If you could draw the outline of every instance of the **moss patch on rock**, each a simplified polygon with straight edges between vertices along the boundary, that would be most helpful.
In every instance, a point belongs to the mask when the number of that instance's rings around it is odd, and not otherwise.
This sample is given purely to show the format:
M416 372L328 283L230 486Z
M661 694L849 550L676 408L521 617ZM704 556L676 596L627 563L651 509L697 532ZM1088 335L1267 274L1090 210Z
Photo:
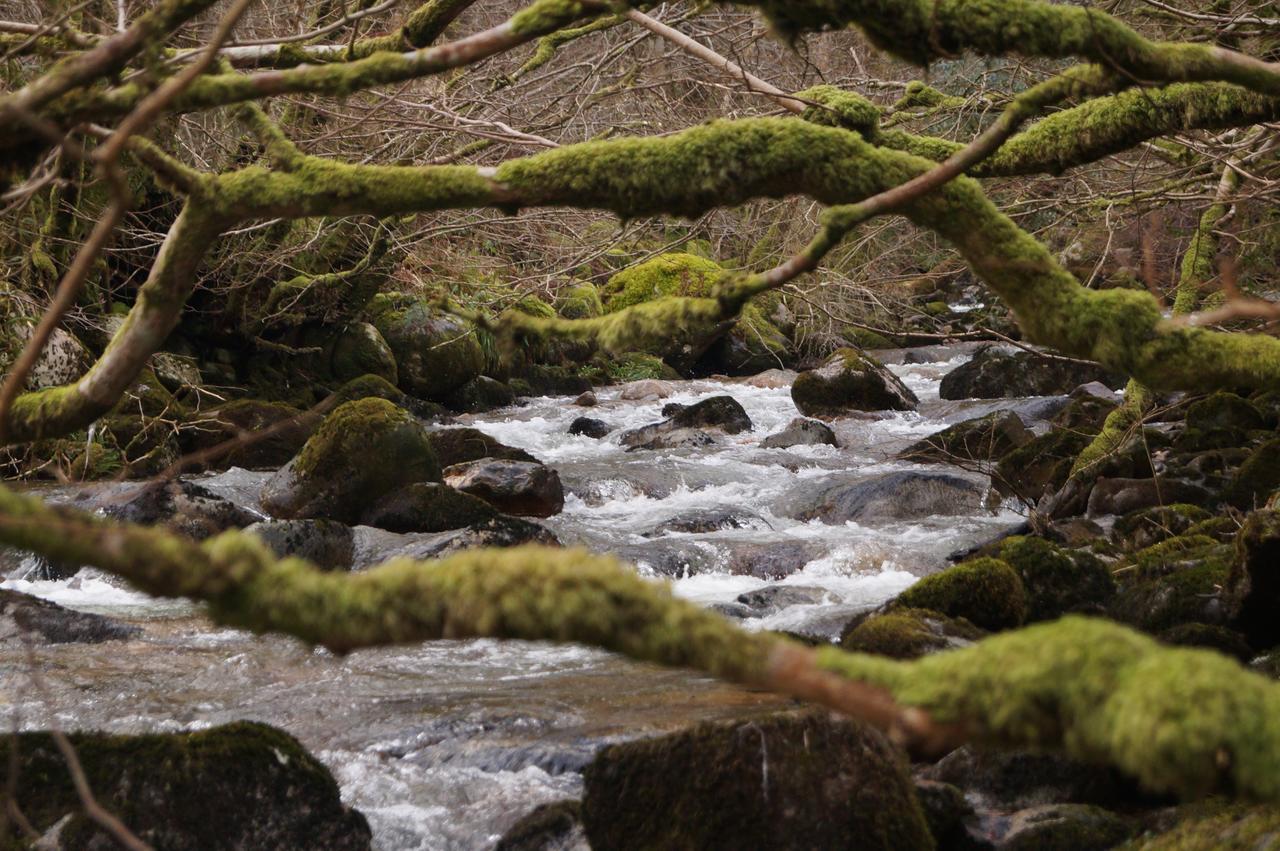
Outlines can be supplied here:
M1000 548L1000 558L1017 571L1027 595L1027 622L1056 619L1067 613L1099 612L1115 594L1115 584L1108 569L1096 556L1084 552L1065 550L1041 538L1016 536L1005 541Z
M986 633L963 618L951 618L939 612L925 609L897 607L862 619L845 632L841 639L841 647L849 651L868 653L899 659L913 659L933 652L965 646L983 637Z
M995 631L1017 627L1023 623L1027 615L1027 600L1023 584L1016 571L1007 563L998 559L982 557L946 569L922 579L897 597L894 604L902 607L934 610L954 618L964 618L984 629Z

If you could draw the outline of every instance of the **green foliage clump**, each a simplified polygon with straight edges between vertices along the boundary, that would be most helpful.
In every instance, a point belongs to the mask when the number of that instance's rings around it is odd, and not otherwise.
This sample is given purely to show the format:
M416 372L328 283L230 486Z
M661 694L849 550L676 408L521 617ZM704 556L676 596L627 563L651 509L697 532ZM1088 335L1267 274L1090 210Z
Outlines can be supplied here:
M691 254L681 252L662 255L617 273L604 285L602 295L606 311L611 313L666 296L674 296L704 298L711 296L716 285L726 273L717 262Z
M929 653L966 645L983 637L986 633L963 618L951 618L939 612L925 609L895 607L883 612L873 614L858 622L845 632L839 646L852 652L868 653L898 659L914 659Z
M1092 609L1100 610L1115 593L1115 584L1106 566L1093 554L1063 550L1043 538L1015 536L1008 539L1001 545L999 557L1017 571L1026 592L1027 602L1027 622L1050 620L1071 612L1086 612Z
M557 296L556 309L559 315L566 319L581 319L598 317L604 314L604 307L599 290L593 284L582 282L562 289Z
M908 83L901 98L893 104L894 110L956 108L966 105L965 99L960 97L948 95L918 79Z
M898 596L895 601L896 606L934 610L954 618L965 618L980 628L995 631L1021 626L1027 615L1027 600L1022 581L1015 570L1006 562L994 558L982 557L948 568L924 578Z

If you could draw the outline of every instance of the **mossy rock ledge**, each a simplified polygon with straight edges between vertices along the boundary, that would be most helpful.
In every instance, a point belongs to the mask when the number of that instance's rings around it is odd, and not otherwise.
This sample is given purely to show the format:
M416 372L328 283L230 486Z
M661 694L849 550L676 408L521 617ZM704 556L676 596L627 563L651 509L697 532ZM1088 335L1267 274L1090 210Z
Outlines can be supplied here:
M364 815L342 804L338 787L330 772L287 733L260 723L239 722L192 733L125 736L96 733L69 733L97 801L143 841L165 851L264 851L278 849L324 848L333 851L362 851L371 847L371 832ZM16 743L19 774L16 801L28 820L59 849L104 849L118 846L84 814L62 755L48 733L33 732L0 738L0 761L9 766L11 750ZM22 843L22 834L13 832L1 838L5 848L38 847Z
M356 524L365 510L378 499L406 485L426 481L441 481L441 472L427 428L406 411L383 399L368 398L343 404L329 414L299 453L264 484L260 502L265 510L280 519L325 518Z
M632 849L814 849L931 849L935 847L901 753L874 728L824 713L780 713L725 723L708 723L667 736L605 747L586 770L582 818L591 848L625 851Z
M873 357L849 348L836 351L822 367L799 374L792 386L791 395L797 408L805 415L821 418L833 418L855 411L900 410L914 410L918 403L917 397L901 380Z

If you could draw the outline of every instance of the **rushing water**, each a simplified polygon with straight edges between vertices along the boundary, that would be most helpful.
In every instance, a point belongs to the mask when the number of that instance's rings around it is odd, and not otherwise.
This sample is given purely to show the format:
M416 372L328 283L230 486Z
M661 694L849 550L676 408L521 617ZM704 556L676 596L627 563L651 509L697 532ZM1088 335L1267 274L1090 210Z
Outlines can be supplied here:
M213 628L190 603L152 600L87 570L65 582L6 581L4 585L74 607L128 618L146 626L144 637L128 642L40 647L35 650L47 689L37 692L24 674L29 663L21 650L0 651L0 699L23 727L97 728L123 732L190 729L246 718L278 725L296 735L334 771L347 800L369 816L378 849L475 849L489 847L507 827L536 804L580 794L580 770L602 743L780 702L776 697L730 687L687 672L662 670L583 648L482 640L358 652L342 659L286 639ZM878 604L944 563L947 556L1018 521L1010 508L879 524L834 526L788 519L786 509L796 495L821 483L913 468L891 458L900 448L953 423L1011 403L939 402L938 380L967 357L967 348L936 349L933 362L892 366L922 400L919 412L859 415L835 424L843 447L760 448L760 441L798 416L786 388L764 389L737 382L678 382L676 395L660 401L621 401L617 389L600 391L598 407L579 409L564 398L533 399L523 407L465 419L505 443L526 449L558 470L569 493L564 512L546 522L564 542L622 554L658 582L673 578L676 593L703 604L732 608L738 595L775 584L803 591L792 605L743 621L744 627L834 635L850 614ZM744 406L756 427L703 450L625 452L617 443L618 432L660 419L661 405L728 393ZM778 547L804 567L777 581L728 572L738 553ZM743 518L741 527L698 534L654 531L689 513L728 509ZM232 470L205 483L241 503L251 499L263 475ZM602 441L566 434L571 419L584 414L604 420L617 429ZM1018 409L1031 420L1052 410L1054 400L1030 400Z

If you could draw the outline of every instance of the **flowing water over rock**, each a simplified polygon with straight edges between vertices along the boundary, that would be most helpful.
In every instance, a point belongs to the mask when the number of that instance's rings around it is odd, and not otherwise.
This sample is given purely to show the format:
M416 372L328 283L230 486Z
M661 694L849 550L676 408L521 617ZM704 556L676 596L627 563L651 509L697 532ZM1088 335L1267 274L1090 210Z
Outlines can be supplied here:
M537 804L580 794L580 771L600 744L784 701L683 672L662 670L584 648L478 640L359 652L342 659L287 639L213 628L190 603L151 600L86 569L73 577L2 583L72 607L127 618L145 627L142 637L123 642L36 647L46 691L29 686L25 650L0 649L0 699L24 728L76 728L131 732L200 728L237 719L264 721L292 732L334 771L346 800L368 815L378 849L476 849L490 847L505 829ZM862 414L832 423L842 448L820 445L766 450L760 443L798 416L787 389L717 381L676 382L674 396L658 401L623 401L620 388L603 389L589 414L614 429L602 439L568 434L571 422L586 412L567 398L538 398L521 407L463 419L504 443L521 448L558 470L566 494L565 511L543 522L564 542L620 554L656 581L672 581L678 594L734 616L748 629L779 629L832 638L851 615L888 599L959 552L1019 522L1018 514L988 498L986 477L948 467L916 465L891 459L898 450L953 423L1000 409L1014 408L1032 425L1061 406L1059 399L940 402L939 378L970 356L968 347L935 348L886 358L921 400L919 411ZM660 420L662 406L728 394L742 404L755 428L696 448L629 451L618 442L622 432ZM267 475L234 470L200 480L203 486L256 512L256 495ZM881 506L850 521L812 510L814 495L837 487ZM35 565L31 556L0 554L0 570ZM929 498L892 499L904 482ZM73 491L54 491L53 499L69 499ZM363 539L381 547L379 533Z

